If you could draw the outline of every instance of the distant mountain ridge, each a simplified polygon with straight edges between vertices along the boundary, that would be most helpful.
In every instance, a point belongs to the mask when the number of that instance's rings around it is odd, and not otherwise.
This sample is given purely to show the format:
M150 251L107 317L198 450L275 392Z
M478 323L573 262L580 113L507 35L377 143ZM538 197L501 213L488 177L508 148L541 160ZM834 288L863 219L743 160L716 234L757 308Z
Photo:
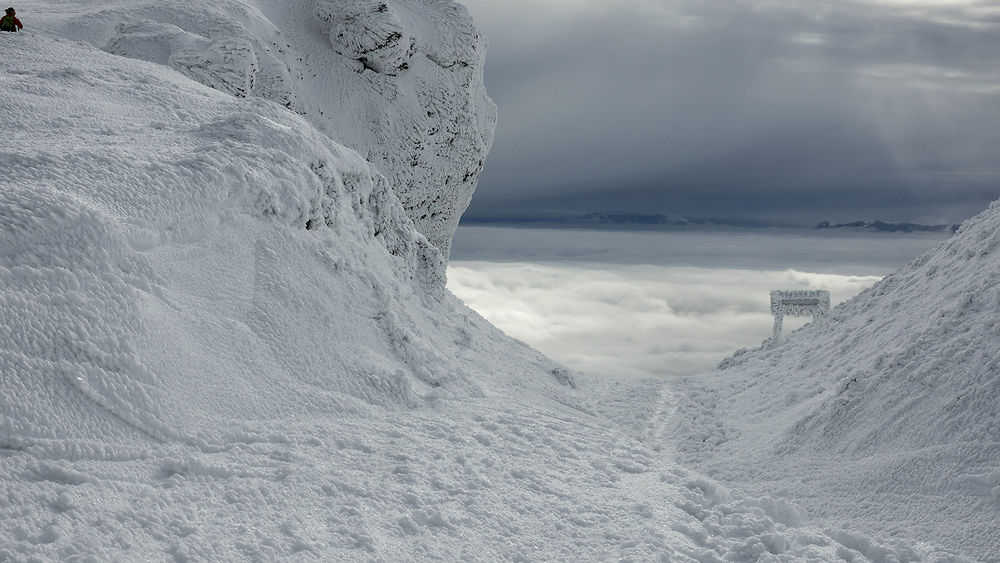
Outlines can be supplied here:
M954 224L927 225L911 223L890 223L877 220L875 221L858 221L850 223L832 224L828 221L824 221L816 225L816 230L825 229L843 229L876 232L900 232L904 233L927 232L954 233L958 231L960 224Z
M617 213L600 213L594 212L577 219L577 221L599 224L650 224L684 226L693 225L710 225L721 224L720 220L696 217L690 217L673 214L639 214Z
M781 228L803 228L802 224L781 223L739 218L697 217L675 214L653 214L593 212L582 215L522 217L513 216L505 217L463 217L462 222L466 224L486 224L490 223L519 224L541 224L552 226L624 225L675 227L702 227ZM961 225L953 224L927 225L907 222L896 223L876 220L844 223L833 223L829 221L823 221L815 225L815 230L832 229L872 232L903 233L955 233Z
M593 212L580 215L497 216L493 217L463 217L461 222L468 225L475 224L510 224L581 227L591 225L625 225L679 227L700 226L758 228L781 227L790 227L794 225L772 223L750 219L728 218L696 217L673 214L645 214Z

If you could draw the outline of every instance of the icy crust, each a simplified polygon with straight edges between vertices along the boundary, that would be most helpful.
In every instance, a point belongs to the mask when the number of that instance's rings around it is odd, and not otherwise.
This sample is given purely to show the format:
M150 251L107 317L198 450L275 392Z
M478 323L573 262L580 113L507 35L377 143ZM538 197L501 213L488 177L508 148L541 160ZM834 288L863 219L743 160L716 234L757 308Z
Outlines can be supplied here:
M61 13L53 13L50 25L62 35L78 38L113 53L163 64L198 82L236 96L253 96L272 100L299 113L314 126L373 162L394 190L417 229L447 258L452 235L472 196L493 137L497 109L486 93L483 81L485 43L464 7L449 0L353 0L336 2L309 0L225 0L208 4L186 0L167 2L122 1L118 2L88 2L77 8L83 12L58 24Z
M965 223L956 236L830 313L824 330L810 324L774 350L749 350L724 361L725 370L707 383L688 382L677 430L688 438L680 443L681 451L711 474L773 490L776 480L812 513L886 534L922 530L927 538L982 559L1000 554L1000 323L1000 209L996 206ZM809 482L800 482L790 476L812 473Z
M4 241L0 271L0 340L3 344L0 354L0 438L5 442L22 437L44 435L49 437L78 435L81 425L105 433L108 439L162 438L166 433L156 421L141 414L157 410L154 393L159 381L139 360L133 343L141 328L137 294L151 289L152 269L129 251L121 233L101 211L82 198L48 189L34 181L12 185L6 182L0 197L0 230ZM16 159L10 169L24 171ZM11 155L4 155L9 166Z

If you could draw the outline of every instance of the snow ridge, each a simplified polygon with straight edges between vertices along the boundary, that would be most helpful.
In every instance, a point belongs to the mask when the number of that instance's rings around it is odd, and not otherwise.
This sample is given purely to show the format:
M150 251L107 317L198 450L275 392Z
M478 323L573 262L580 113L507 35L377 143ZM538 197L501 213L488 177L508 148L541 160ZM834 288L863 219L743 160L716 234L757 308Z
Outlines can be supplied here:
M163 78L157 68L28 36L10 49L32 63L7 83L25 121L42 114L63 131L23 126L9 134L19 152L3 155L9 175L0 206L7 234L0 275L4 280L5 352L4 388L21 390L5 397L0 429L18 437L95 439L138 432L160 440L198 435L211 417L231 410L234 418L273 404L315 403L310 363L339 366L323 388L379 404L417 404L408 379L429 369L405 364L385 370L377 347L369 359L346 361L339 356L353 345L331 346L326 328L303 338L297 325L309 318L319 328L353 320L394 314L394 325L371 324L370 334L395 333L429 304L444 300L442 255L415 231L383 176L354 152L332 143L295 115L274 105L185 85L183 76ZM77 414L66 413L68 387L102 408L94 410L81 403ZM78 61L73 70L29 56L32 48L59 60ZM251 383L259 375L251 393L272 395L260 399L229 391ZM360 283L373 295L346 306ZM77 145L60 155L48 151L67 138ZM109 416L126 423L113 433L105 421ZM351 372L360 370L370 385L359 387ZM452 378L456 386L475 392L475 385ZM313 314L299 310L311 298ZM177 403L176 393L193 396ZM424 339L410 347L428 346Z

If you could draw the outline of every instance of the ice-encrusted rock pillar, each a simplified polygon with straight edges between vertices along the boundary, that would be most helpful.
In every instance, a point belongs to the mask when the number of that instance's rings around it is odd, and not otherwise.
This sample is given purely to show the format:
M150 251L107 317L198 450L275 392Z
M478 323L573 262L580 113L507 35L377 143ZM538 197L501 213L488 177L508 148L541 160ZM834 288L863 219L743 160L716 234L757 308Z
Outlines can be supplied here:
M362 153L384 173L418 231L447 256L459 219L470 202L492 141L497 109L486 93L483 78L486 44L465 8L450 0L322 0L316 3L315 16L321 21L334 51L349 61L366 88L365 96L349 95L363 127L357 128L336 127L348 145Z

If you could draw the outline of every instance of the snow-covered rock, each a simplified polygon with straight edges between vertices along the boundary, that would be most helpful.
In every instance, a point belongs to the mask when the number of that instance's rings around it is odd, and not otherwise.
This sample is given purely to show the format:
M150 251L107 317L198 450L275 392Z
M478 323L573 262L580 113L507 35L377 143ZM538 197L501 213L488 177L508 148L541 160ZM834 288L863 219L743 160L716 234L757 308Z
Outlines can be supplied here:
M315 12L323 30L329 29L329 49L338 54L340 59L329 63L338 73L338 87L330 87L322 75L304 79L304 88L323 90L327 108L357 107L357 121L350 127L339 126L347 117L326 112L323 108L302 107L303 112L324 129L341 132L333 134L361 152L384 172L418 230L447 256L452 237L462 213L469 204L492 141L497 109L486 95L483 79L486 45L464 7L449 0L368 0L360 2L319 2ZM310 37L296 40L314 54L319 48ZM343 64L356 72L343 77Z
M262 97L293 109L318 129L372 161L387 180L416 227L447 258L452 237L462 214L469 204L492 141L497 112L484 87L485 42L464 7L450 0L356 0L335 2L311 0L268 1L224 0L207 4L190 0L174 0L165 3L91 2L78 9L83 13L61 12L42 24L60 35L83 40L107 51L166 65L199 82L230 94Z
M379 0L369 0L357 3L349 3L325 1L318 2L315 15L330 27L329 35L331 44L338 53L361 62L366 68L378 73L397 75L408 68L408 59L416 52L416 39L408 36L396 11L386 2Z

